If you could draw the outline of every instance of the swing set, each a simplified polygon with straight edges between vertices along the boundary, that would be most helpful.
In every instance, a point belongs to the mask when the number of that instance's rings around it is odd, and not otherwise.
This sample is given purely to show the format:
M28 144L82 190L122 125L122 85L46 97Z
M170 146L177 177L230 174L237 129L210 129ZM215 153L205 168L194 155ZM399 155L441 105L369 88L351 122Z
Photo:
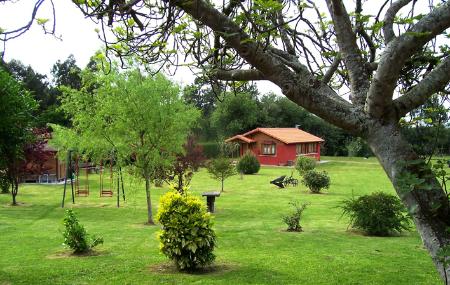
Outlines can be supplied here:
M72 150L69 150L67 155L66 164L66 175L64 181L64 186L62 203L61 207L64 208L65 199L68 180L70 180L72 201L73 205L75 202L75 196L80 197L86 197L90 195L89 173L94 171L99 173L99 193L100 197L113 197L114 181L114 171L113 166L114 162L113 158L109 158L109 169L104 165L102 159L100 162L100 166L96 167L87 162L80 163L79 156L74 154ZM116 179L117 191L117 207L120 207L120 187L122 191L123 200L125 201L125 193L122 170L119 165ZM109 171L109 175L105 171L107 168Z

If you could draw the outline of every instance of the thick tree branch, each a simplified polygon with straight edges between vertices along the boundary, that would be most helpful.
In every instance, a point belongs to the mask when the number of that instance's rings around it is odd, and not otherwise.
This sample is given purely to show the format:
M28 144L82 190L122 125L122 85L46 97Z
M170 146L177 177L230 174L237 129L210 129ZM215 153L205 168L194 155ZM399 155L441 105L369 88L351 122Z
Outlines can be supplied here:
M395 2L388 8L384 18L383 31L385 42L386 44L390 42L391 40L395 38L395 34L393 28L393 24L395 16L401 8L402 8L412 1L413 0L399 0Z
M341 61L341 59L340 55L337 55L334 60L333 62L325 74L322 79L322 83L327 85L338 68Z
M450 2L446 2L436 8L420 20L406 32L390 42L381 56L376 73L372 81L368 95L366 105L367 112L372 116L377 118L381 118L385 112L390 112L389 108L392 101L393 92L400 73L407 59L417 52L427 43L450 26Z
M219 70L211 73L210 76L219 80L232 81L249 81L266 80L266 79L263 74L259 71L255 69L251 69L247 70Z
M368 80L369 76L365 67L361 52L356 42L356 37L351 24L349 16L342 1L338 0L326 0L333 21L336 33L337 43L338 43L342 58L348 70L352 94L351 100L355 104L360 105L364 105L367 91L369 87Z
M312 74L305 70L296 73L292 71L283 63L265 50L261 48L261 44L257 44L232 21L209 4L202 0L183 1L179 0L170 0L169 3L178 7L191 15L194 19L199 21L210 28L217 33L226 41L228 46L232 47L246 62L257 69L268 79L280 87L282 91L289 99L315 114L323 118L328 121L353 132L358 132L362 127L360 124L362 114L354 110L351 105L339 96L331 89L327 86L320 83Z
M448 56L422 80L404 95L393 101L394 107L398 114L399 118L405 116L409 112L425 103L428 98L432 95L442 90L449 84L450 80L450 56Z

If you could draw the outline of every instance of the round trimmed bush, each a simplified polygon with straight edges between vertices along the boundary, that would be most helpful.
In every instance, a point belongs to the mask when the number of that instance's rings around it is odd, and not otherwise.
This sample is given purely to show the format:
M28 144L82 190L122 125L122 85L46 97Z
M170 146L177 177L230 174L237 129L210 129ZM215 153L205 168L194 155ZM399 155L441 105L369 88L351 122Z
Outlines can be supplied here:
M191 196L188 193L182 194L176 191L170 191L161 197L156 220L162 224L162 229L159 233L160 247L162 253L172 260L173 260L178 269L190 271L209 264L213 262L215 258L213 252L216 242L216 236L212 226L210 214L206 212L206 209L199 198Z
M254 174L258 172L260 168L260 164L258 160L254 154L248 151L242 157L239 161L236 167L237 167L238 172L246 174Z
M312 193L320 193L322 189L328 189L330 184L330 179L326 171L319 172L314 170L311 170L304 173L303 176L302 182L305 186L309 188Z
M404 230L408 230L410 225L410 220L406 212L406 209L401 202L400 199L395 196L381 192L377 192L372 194L362 196L356 199L352 198L344 201L341 207L343 211L343 215L347 215L350 219L350 225L354 228L362 230L369 235L376 236L388 236L394 233L399 233Z
M308 171L314 170L316 166L316 162L315 159L309 157L303 156L299 156L296 160L295 167L299 173L301 175L305 174Z

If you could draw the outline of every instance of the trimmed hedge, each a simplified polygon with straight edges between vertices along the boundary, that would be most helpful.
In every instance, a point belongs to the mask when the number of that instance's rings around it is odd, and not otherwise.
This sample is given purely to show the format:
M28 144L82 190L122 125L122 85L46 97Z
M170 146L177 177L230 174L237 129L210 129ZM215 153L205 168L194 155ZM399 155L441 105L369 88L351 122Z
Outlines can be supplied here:
M249 151L247 151L241 158L236 166L239 173L248 174L253 174L257 173L260 169L260 164L258 160L254 154Z

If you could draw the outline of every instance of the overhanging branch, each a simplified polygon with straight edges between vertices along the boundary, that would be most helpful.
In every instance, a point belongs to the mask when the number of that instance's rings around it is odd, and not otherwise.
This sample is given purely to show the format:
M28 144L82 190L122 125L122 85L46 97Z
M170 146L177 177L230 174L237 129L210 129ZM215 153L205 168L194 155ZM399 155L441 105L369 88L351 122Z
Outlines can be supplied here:
M388 45L381 57L378 66L368 93L366 109L369 114L380 119L387 110L391 106L393 93L400 73L405 63L412 55L420 50L424 45L450 27L450 2L446 2L436 8L426 15L408 30L408 31L392 40Z
M388 8L388 9L385 15L384 20L383 29L383 33L386 45L389 42L396 37L393 29L393 24L395 16L401 8L402 8L412 1L413 0L399 0L395 2Z
M394 106L397 112L399 118L405 116L409 112L425 103L428 98L432 95L442 90L449 84L450 80L450 56L447 56L439 65L430 72L427 76L404 95L393 101Z
M291 100L311 112L336 125L352 132L358 132L362 127L360 124L362 114L354 110L351 104L347 102L334 92L333 90L316 79L311 73L304 69L294 72L282 62L269 52L262 48L262 44L256 42L240 29L240 27L225 15L203 0L193 0L189 1L173 0L169 0L169 3L180 8L187 13L191 15L193 19L197 20L217 33L226 41L227 45L235 50L247 63L261 72L267 79L279 86L284 94Z
M348 70L352 92L352 102L359 105L363 105L365 102L366 93L369 87L368 82L368 76L360 50L356 42L356 36L351 24L349 16L343 3L339 0L327 0L327 4L333 21L337 40L342 58Z
M219 80L232 81L249 81L266 80L266 79L263 74L259 71L255 69L251 69L247 70L220 70L214 71L209 75Z

